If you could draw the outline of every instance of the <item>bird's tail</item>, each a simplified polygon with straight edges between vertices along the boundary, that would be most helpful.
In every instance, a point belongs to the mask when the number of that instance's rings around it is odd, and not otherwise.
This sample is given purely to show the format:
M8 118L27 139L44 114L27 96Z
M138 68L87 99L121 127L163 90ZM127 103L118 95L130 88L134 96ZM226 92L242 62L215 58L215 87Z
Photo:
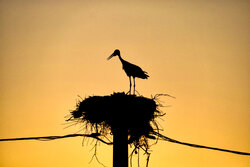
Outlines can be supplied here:
M149 75L148 76L146 71L142 71L145 73L142 75L142 79L146 79L150 76Z

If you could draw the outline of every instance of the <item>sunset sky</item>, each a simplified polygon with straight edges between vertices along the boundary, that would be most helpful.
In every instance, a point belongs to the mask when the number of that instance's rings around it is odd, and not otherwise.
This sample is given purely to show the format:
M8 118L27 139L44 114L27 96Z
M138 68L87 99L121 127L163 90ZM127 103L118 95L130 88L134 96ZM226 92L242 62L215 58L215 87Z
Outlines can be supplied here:
M150 97L160 93L169 93L177 99L162 97L161 99L167 107L160 109L167 114L157 122L165 129L162 133L168 137L187 142L241 151L250 152L250 46L250 0L220 0L216 1L192 0L151 0L119 1L109 0L105 1L89 0L43 0L39 1L25 0L0 0L0 7L0 138L60 135L75 133L83 133L80 126L73 126L66 129L65 118L75 106L78 96L85 97L92 95L108 95L114 92L129 91L129 81L117 56L107 62L106 58L112 54L115 49L120 49L122 58L137 65L150 74L149 80L136 79L137 90L142 96ZM26 141L0 142L0 167L93 167L102 166L95 160L89 163L93 154L94 140L77 137L51 141ZM211 150L193 148L163 141L151 147L152 152L148 167L250 167L250 157ZM99 160L108 167L112 167L112 146L100 144L97 152ZM146 158L142 153L140 159L141 166L145 166ZM137 157L135 157L133 166L137 166Z

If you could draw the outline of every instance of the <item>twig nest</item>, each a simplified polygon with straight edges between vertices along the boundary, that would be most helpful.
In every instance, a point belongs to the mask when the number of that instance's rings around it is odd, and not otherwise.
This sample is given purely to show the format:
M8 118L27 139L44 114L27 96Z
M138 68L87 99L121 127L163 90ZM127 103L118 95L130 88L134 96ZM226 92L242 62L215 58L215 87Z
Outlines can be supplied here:
M121 93L114 93L108 96L91 96L83 100L78 102L75 110L71 112L71 117L67 120L75 121L83 123L88 128L97 133L107 134L110 130L121 127L128 129L128 133L130 137L129 142L139 142L141 137L149 137L152 132L158 128L154 120L157 116L161 115L157 109L157 104L154 99L147 98L142 96L127 95L123 92Z

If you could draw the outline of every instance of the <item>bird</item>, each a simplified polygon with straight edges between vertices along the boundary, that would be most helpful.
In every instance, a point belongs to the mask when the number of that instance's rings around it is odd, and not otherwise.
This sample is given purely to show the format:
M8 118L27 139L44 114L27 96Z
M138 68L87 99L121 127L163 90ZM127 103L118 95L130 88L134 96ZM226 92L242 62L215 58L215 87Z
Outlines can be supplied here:
M122 64L123 69L128 77L129 77L130 87L128 92L127 93L131 94L131 85L132 87L131 81L131 77L133 77L134 83L134 90L133 94L135 94L135 78L148 79L149 76L146 71L144 71L138 66L131 63L127 61L122 58L119 50L117 49L111 54L112 55L108 57L107 60L109 60L113 57L118 56Z

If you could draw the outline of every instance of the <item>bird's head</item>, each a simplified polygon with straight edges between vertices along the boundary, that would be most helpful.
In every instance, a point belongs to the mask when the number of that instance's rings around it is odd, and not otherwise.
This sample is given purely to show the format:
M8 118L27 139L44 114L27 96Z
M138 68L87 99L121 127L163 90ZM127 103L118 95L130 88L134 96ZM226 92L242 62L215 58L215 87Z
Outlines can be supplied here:
M106 59L109 60L113 57L119 55L120 55L120 51L117 49L116 49L111 56L110 56Z

